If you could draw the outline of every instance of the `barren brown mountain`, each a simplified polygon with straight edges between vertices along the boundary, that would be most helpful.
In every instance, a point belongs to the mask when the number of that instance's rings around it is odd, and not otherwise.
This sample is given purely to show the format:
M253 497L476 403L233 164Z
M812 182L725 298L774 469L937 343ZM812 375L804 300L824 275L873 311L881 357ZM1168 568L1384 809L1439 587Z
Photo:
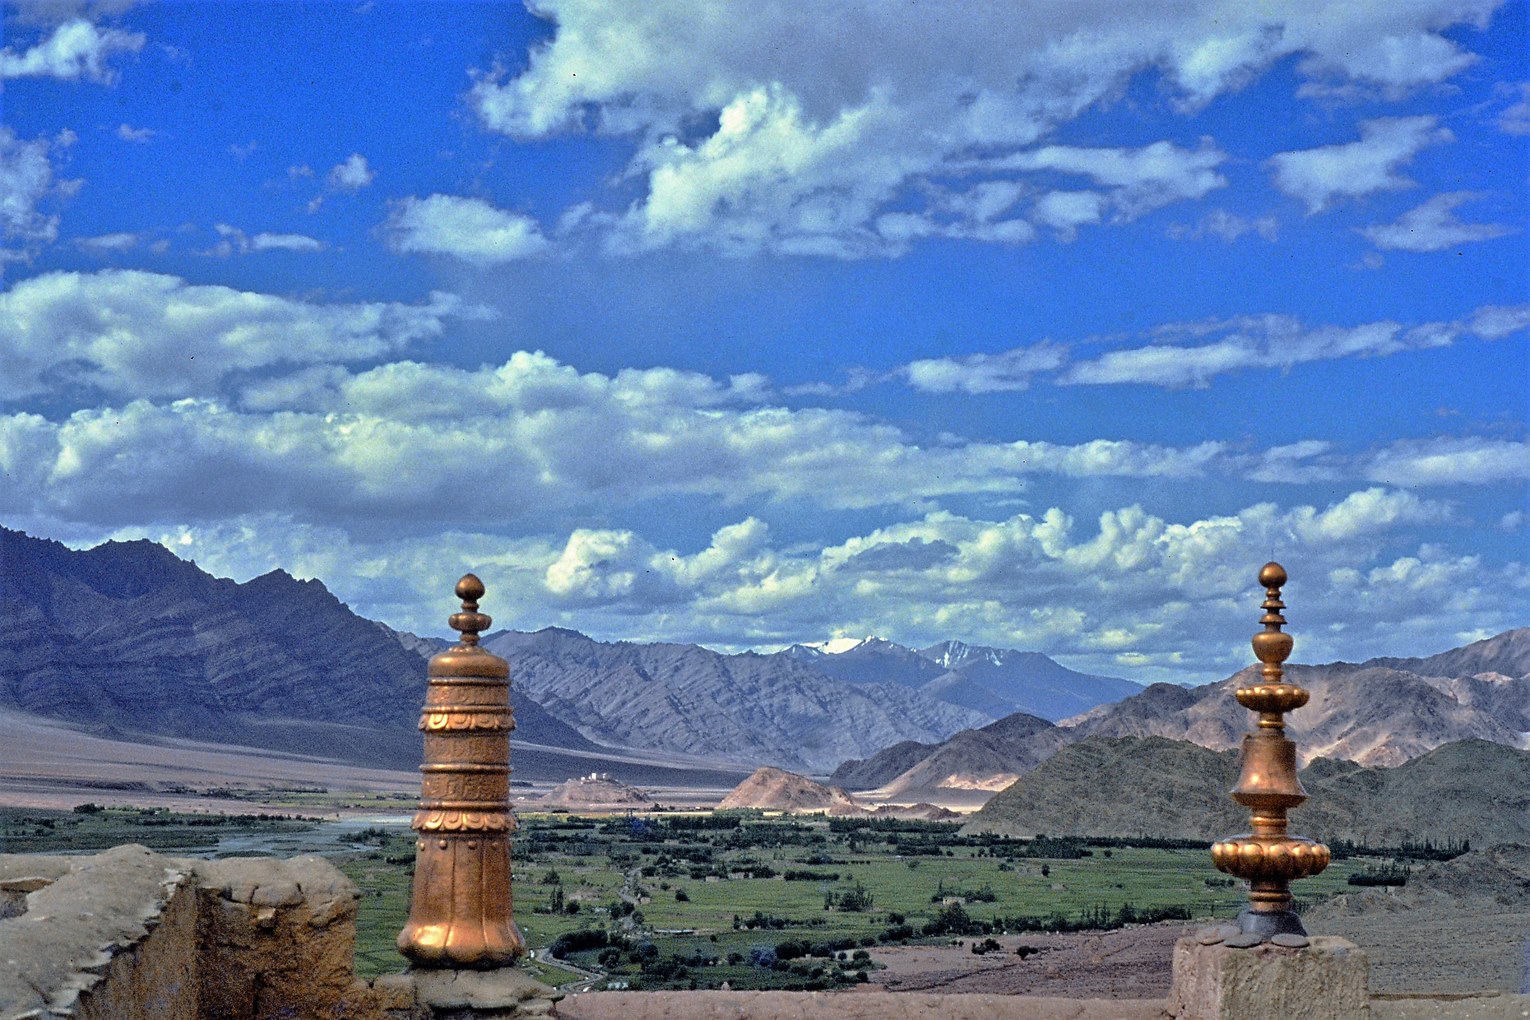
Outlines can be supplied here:
M1310 690L1310 703L1287 716L1287 726L1305 761L1321 758L1343 759L1369 765L1398 765L1452 741L1485 740L1515 748L1530 748L1530 628L1523 628L1430 657L1287 667L1287 676ZM1156 683L1131 698L1098 707L1051 728L1042 720L1018 714L936 744L899 743L867 759L843 762L830 779L852 789L885 788L907 793L980 786L979 777L1021 776L1063 746L1091 737L1159 737L1189 741L1215 751L1237 748L1249 726L1249 713L1235 701L1234 690L1258 676L1252 666L1218 683L1192 688Z
M843 788L826 786L800 775L772 767L762 767L731 791L718 805L718 809L749 808L795 812L824 812L837 815L862 813L862 808Z
M973 815L963 831L994 832L1017 836L1053 835L1145 836L1210 840L1248 829L1248 813L1227 796L1237 774L1236 751L1212 751L1192 743L1157 737L1091 737L1066 748L1004 790ZM1328 759L1315 760L1300 775L1311 799L1291 813L1293 830L1313 837L1391 846L1409 842L1492 844L1530 840L1530 753L1488 741L1472 740L1450 743L1394 768L1372 767Z

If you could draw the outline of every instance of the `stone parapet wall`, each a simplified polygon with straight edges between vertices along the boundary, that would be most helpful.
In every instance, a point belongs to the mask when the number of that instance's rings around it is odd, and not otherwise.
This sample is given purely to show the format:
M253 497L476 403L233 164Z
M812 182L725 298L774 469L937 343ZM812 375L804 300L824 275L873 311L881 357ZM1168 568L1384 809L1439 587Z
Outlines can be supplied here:
M195 862L199 922L196 941L200 967L200 1001L202 1016L222 1020L284 1020L294 1016L380 1018L367 984L356 981L354 971L356 888L328 862L315 856L290 859L239 859Z
M487 972L427 971L388 975L370 984L353 973L358 891L332 864L320 857L207 860L169 858L129 844L90 856L0 855L0 1020L36 1020L67 1017L83 1020L444 1020L456 1016L529 1018L548 1015L557 996L516 967Z
M90 857L0 855L0 893L5 894L6 916L0 919L0 1020L60 1017L101 1020L289 1020L306 1017L384 1020L371 988L353 975L357 890L334 866L319 858L208 861L168 858L129 844Z
M29 890L19 899L9 896L8 916L0 923L0 1020L63 1016L120 1020L197 1020L199 995L196 971L197 908L187 863L163 858L139 846L122 846L92 857L0 856L0 885Z

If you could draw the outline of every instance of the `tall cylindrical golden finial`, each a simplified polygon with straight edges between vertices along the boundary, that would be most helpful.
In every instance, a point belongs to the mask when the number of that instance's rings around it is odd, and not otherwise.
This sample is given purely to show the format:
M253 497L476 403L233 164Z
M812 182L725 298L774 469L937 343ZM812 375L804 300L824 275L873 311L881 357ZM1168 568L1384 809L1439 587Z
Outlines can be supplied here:
M1308 798L1297 776L1295 744L1285 737L1283 714L1304 705L1310 696L1304 688L1284 681L1282 664L1291 654L1294 639L1280 629L1286 624L1279 592L1288 579L1284 568L1271 561L1260 570L1259 581L1266 589L1262 632L1253 636L1252 647L1262 666L1260 679L1236 692L1238 703L1259 714L1256 728L1244 737L1240 778L1231 793L1235 800L1251 810L1252 832L1224 839L1211 848L1216 868L1249 881L1249 906L1237 918L1243 933L1267 938L1276 935L1306 935L1300 919L1293 909L1289 882L1320 873L1330 861L1329 848L1304 837L1287 835L1287 812Z
M489 968L507 965L525 951L524 941L512 918L510 838L515 823L509 807L509 732L515 727L508 699L509 673L506 661L478 646L479 632L489 628L492 618L477 611L485 587L477 577L468 573L455 586L463 610L450 616L449 625L462 633L460 642L430 659L426 700L419 726L425 733L422 796L411 826L417 834L417 854L409 919L397 940L399 951L418 967Z

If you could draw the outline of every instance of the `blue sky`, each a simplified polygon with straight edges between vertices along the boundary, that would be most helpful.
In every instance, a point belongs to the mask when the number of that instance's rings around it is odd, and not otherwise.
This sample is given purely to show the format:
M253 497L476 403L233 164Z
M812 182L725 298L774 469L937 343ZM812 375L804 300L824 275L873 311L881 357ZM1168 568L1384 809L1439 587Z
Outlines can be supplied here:
M1146 680L1216 680L1247 662L1258 566L1273 555L1286 563L1298 660L1427 653L1526 623L1527 588L1530 54L1525 3L1443 0L1369 4L1202 2L1002 4L784 3L151 3L7 2L0 65L0 522L75 545L145 536L238 580L278 567L321 579L358 611L401 627L438 634L456 575L478 569L498 624L742 649L871 632L915 646L949 638L1045 651L1076 667Z

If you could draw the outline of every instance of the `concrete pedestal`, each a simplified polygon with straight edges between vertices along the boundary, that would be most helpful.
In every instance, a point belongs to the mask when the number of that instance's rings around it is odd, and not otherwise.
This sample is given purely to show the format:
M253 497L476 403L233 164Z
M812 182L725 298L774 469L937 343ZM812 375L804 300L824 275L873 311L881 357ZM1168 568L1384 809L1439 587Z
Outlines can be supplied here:
M1219 944L1206 946L1193 939L1182 939L1176 944L1173 961L1173 984L1170 997L1170 1014L1180 1020L1355 1020L1368 1017L1368 960L1364 953L1346 939L1316 936L1305 949L1286 949L1267 944L1251 948L1232 948Z
M378 978L371 987L389 1020L525 1020L552 1016L554 1003L563 996L515 966L483 971L418 969Z

